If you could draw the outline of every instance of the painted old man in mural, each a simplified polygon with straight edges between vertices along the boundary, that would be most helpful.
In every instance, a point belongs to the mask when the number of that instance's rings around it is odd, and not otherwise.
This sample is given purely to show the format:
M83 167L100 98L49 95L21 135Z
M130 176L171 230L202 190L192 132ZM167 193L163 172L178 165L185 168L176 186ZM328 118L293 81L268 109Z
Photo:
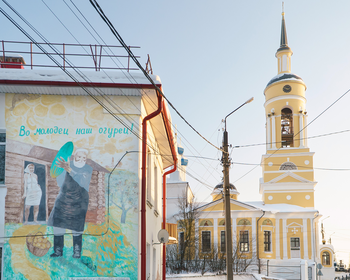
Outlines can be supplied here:
M66 162L63 158L58 159L58 166L65 170L56 178L60 191L56 199L54 206L47 223L49 226L53 226L54 238L54 252L50 257L60 257L63 255L64 239L64 235L67 229L71 230L73 235L73 258L81 258L82 242L82 234L84 230L85 219L88 208L89 198L88 191L93 169L92 167L86 164L88 151L85 149L78 149L75 151L73 161L69 162L69 158Z

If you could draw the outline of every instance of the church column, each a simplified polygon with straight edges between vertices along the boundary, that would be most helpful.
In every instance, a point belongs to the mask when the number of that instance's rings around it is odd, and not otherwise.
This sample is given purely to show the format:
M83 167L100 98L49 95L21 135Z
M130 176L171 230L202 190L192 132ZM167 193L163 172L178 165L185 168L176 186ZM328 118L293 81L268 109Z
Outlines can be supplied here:
M304 142L305 147L308 147L307 140L307 136L308 138L307 133L307 129L306 129L304 135L304 139L305 137ZM304 115L304 125L306 128L307 125L307 115Z
M197 236L198 238L199 234L199 221L198 218L195 222L195 236ZM199 239L197 238L195 242L195 255L198 256L199 254Z
M272 142L271 140L272 144L272 149L276 149L276 129L275 118L276 118L273 114L272 118L272 122L271 126L272 130L272 140L271 138Z
M308 240L307 223L307 219L304 218L303 221L303 232L304 254L303 258L306 260L308 259Z
M214 219L213 228L214 226L213 233L213 245L216 246L218 247L216 248L219 248L218 239L218 220L219 219L215 218Z
M301 113L299 115L299 132L300 130L299 139L300 139L299 143L299 147L302 148L304 147L304 137L305 139L304 135L303 122L303 115L301 110Z
M287 248L288 250L287 241L287 221L288 220L284 219L282 221L283 228L282 226L283 230L283 259L288 259L288 255Z
M270 149L271 147L271 127L270 123L271 121L269 116L267 119L267 149Z
M280 259L280 228L279 219L276 218L275 231L275 244L276 244L275 248L276 252L276 259Z
M256 230L257 232L256 223L256 218L252 218L252 250L253 256L256 255L257 251L256 247L257 243L257 239Z
M236 218L233 218L232 221L232 239L233 249L233 253L236 252L234 251L237 246L237 225Z

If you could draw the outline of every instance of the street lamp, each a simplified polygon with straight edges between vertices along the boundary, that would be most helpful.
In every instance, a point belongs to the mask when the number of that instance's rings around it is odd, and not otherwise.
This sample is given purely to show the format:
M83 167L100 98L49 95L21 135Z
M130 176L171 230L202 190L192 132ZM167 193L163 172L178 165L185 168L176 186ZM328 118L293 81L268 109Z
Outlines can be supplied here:
M232 239L231 222L230 199L230 193L229 172L230 162L229 158L228 149L228 133L226 129L226 119L232 114L242 107L246 104L250 103L255 98L251 98L248 100L226 116L224 120L224 126L225 128L223 136L223 145L222 162L223 166L224 184L224 194L225 216L225 226L226 248L226 262L227 280L233 280L232 257Z

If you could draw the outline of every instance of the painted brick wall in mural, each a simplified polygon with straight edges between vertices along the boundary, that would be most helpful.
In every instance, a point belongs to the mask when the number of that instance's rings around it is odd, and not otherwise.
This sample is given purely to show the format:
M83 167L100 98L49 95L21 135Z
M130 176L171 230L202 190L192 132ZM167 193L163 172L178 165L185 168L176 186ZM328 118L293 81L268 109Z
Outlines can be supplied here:
M115 166L127 151L138 151L138 140L130 131L138 126L138 116L133 115L129 130L125 128L110 115L104 113L102 108L88 96L69 96L6 94L6 166L5 181L7 188L5 211L5 235L10 237L4 247L4 279L69 279L73 277L127 277L124 279L137 279L138 221L138 153L129 153ZM118 105L119 97L111 97Z

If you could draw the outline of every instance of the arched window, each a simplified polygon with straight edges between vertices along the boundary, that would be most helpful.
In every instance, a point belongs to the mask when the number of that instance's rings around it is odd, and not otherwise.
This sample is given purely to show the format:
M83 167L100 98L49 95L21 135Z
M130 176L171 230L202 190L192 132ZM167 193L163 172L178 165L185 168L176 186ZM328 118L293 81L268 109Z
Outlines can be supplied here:
M280 170L297 170L297 166L294 163L290 162L286 162L284 163L280 166Z
M200 226L213 226L213 223L209 220L203 220L200 222Z
M224 219L219 222L219 226L224 226L225 224L225 220Z
M292 147L294 146L293 139L293 115L292 110L288 108L284 108L281 112L281 135L282 147Z
M324 251L322 254L322 265L330 265L330 253L328 251Z
M262 224L263 225L273 226L273 224L271 220L269 219L265 219Z
M247 219L241 219L240 221L239 219L238 225L245 225L243 226L247 225L251 225L251 222Z

